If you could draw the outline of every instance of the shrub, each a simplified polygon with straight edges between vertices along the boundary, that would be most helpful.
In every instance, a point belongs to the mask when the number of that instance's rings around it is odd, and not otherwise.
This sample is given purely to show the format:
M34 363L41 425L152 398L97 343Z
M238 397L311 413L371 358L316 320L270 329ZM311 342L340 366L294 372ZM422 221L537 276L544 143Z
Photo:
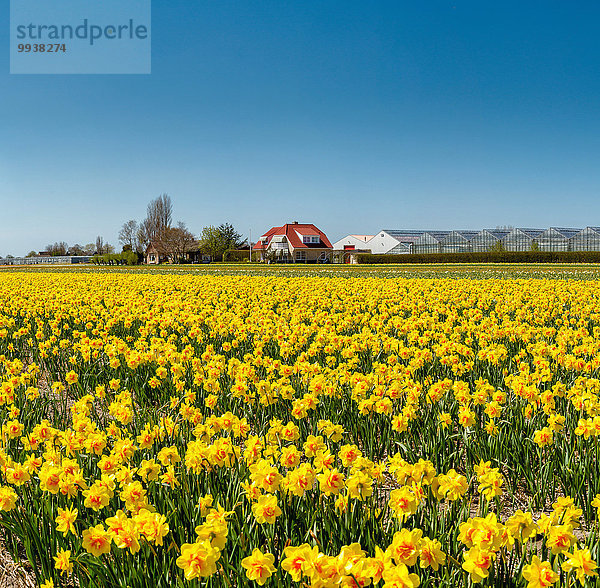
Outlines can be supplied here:
M96 255L91 258L91 263L98 265L137 265L139 262L139 258L138 254L132 251L125 251L118 254L112 254Z
M228 249L223 255L223 262L241 262L248 261L250 255L250 251L242 249L240 250L232 249Z

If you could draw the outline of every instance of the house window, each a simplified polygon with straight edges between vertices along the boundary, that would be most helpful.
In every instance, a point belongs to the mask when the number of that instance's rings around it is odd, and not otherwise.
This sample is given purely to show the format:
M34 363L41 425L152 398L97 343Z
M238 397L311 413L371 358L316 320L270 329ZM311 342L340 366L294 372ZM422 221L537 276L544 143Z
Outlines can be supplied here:
M306 261L306 251L302 250L300 251L296 251L296 261Z
M303 243L306 244L317 244L321 241L319 236L309 235L304 235L303 238Z
M150 261L153 262L155 261L155 256L154 254L150 254Z

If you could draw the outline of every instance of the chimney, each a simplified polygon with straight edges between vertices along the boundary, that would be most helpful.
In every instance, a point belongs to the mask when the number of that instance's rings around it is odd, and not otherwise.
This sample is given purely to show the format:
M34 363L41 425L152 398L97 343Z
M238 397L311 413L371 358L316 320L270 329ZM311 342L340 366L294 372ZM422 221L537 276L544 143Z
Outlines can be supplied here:
M298 224L298 221L293 221L293 224L296 225Z

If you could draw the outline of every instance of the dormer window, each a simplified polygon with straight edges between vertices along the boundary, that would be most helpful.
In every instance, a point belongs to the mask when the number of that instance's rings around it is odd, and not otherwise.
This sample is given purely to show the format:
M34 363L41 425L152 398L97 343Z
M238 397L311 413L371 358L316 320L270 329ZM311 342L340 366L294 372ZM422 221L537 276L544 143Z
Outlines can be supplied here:
M319 236L309 235L303 235L303 243L306 244L316 244L320 243L320 238Z

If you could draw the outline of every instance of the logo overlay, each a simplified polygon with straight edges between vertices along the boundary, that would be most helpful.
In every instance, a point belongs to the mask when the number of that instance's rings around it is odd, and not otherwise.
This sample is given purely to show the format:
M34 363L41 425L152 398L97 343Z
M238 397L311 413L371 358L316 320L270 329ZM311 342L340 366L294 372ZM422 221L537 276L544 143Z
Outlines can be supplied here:
M151 0L11 0L10 11L10 74L151 74Z

